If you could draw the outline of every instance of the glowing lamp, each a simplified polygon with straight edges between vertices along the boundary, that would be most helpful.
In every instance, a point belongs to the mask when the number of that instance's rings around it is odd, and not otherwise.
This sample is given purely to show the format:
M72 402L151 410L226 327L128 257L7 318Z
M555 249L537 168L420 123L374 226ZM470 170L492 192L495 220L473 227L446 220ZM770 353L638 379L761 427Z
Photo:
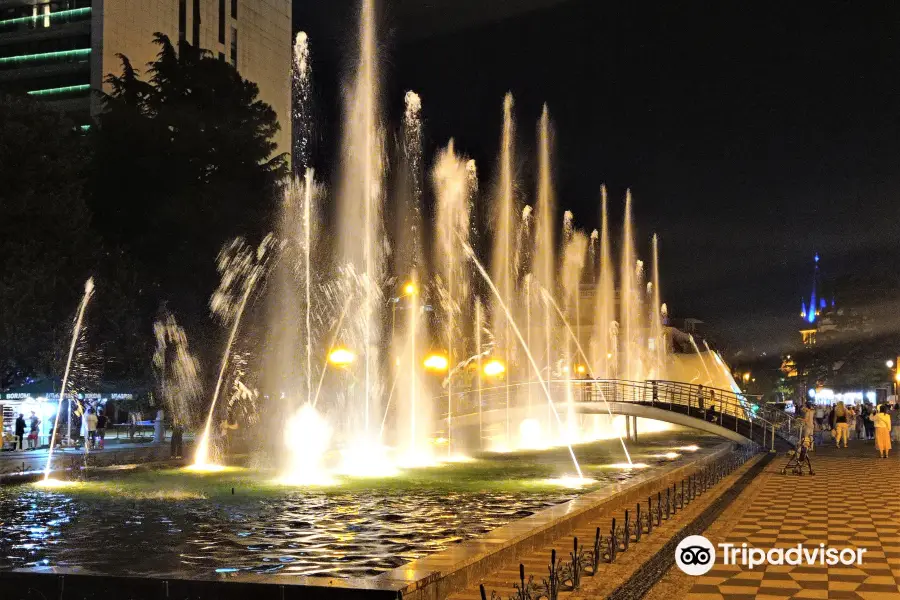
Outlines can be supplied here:
M405 295L409 296L414 295L418 292L418 290L415 284L411 282L405 284L403 290Z
M439 354L431 354L425 359L423 364L426 369L430 371L443 372L448 369L449 362L446 356Z
M744 382L748 382L749 381L751 377L751 373L747 372L743 374L743 378Z
M895 363L894 362L893 360L887 360L886 363L887 368L893 368Z
M576 366L576 372L579 374L585 374L586 372L586 367L583 365L580 365L580 364Z
M504 364L500 361L495 359L486 363L483 368L484 375L491 377L495 377L500 375L504 373L506 369Z
M328 356L328 360L332 365L339 366L345 366L351 364L355 359L355 354L347 348L335 348Z

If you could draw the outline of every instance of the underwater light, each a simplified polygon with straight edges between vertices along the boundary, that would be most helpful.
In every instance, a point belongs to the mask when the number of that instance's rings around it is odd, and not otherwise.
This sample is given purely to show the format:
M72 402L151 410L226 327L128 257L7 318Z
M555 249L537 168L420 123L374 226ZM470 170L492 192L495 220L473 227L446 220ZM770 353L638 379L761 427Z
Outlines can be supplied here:
M47 478L34 483L36 487L48 489L56 489L73 487L79 484L76 481L60 480L52 478Z
M204 473L213 473L225 471L229 467L213 463L204 463L200 464L194 464L184 467L184 470L189 472Z
M546 479L542 480L543 483L571 489L579 489L597 482L593 479L573 476L562 476L564 477Z

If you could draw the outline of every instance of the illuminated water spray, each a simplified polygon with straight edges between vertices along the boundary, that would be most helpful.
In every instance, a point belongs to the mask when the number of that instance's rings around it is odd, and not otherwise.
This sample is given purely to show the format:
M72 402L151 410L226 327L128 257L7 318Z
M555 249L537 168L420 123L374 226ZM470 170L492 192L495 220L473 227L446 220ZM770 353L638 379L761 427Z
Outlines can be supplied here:
M559 306L552 297L546 290L542 290L543 298L545 303L552 305L560 317L570 338L573 339L580 354L583 360L587 361L589 360L581 345ZM608 415L612 420L612 416L611 408L602 390L598 386L596 388L607 410ZM631 464L632 460L626 446L621 434L617 434L629 464Z
M50 445L47 460L44 471L44 482L49 479L54 448L57 435L59 416L61 411L62 401L65 396L70 372L73 359L83 322L85 312L88 304L93 294L94 286L93 278L89 278L85 283L84 294L80 303L74 327L65 369L60 390L60 402L58 406L51 435Z
M212 311L222 316L226 321L231 320L232 324L227 342L220 363L220 367L203 433L197 447L194 463L194 468L203 468L212 464L210 460L210 440L213 420L217 403L228 366L232 348L248 301L258 281L264 274L268 261L269 250L273 244L273 237L269 234L255 250L247 246L241 239L237 239L220 252L218 266L222 275L219 289L212 295L211 304ZM235 304L235 296L240 298Z
M343 263L352 265L362 275L363 301L356 329L361 339L354 340L360 345L363 357L362 398L357 398L362 415L361 433L368 438L372 411L377 410L381 390L380 369L381 326L384 314L380 288L382 282L384 251L381 221L383 194L383 133L379 115L376 32L375 27L375 0L362 0L360 12L359 49L354 75L345 98L345 128L343 136L338 218L340 253Z
M513 231L516 226L514 158L513 153L514 147L513 98L511 93L506 93L503 105L503 124L501 138L498 187L494 204L494 242L492 266L493 280L499 282L500 296L496 298L491 313L495 335L499 340L504 352L504 358L507 369L511 368L513 346L510 331L512 314L508 311L501 311L498 305L513 306L514 280ZM511 388L506 385L506 444L510 444L510 433L509 412ZM506 321L502 329L499 327L501 314L506 312Z
M550 158L551 132L548 106L545 103L538 126L538 162L537 217L533 271L540 286L548 290L554 290L555 252L553 225L555 206ZM550 308L544 305L544 313L543 342L542 346L544 370L546 374L546 381L550 381L552 374L552 361L553 323Z
M504 312L508 323L522 347L537 377L553 414L559 427L563 428L563 423L554 405L548 386L540 377L540 369L525 342L524 338L515 323L509 308L504 302L499 290L481 263L477 258L473 249L468 244L464 244L464 250L492 291L500 307ZM571 444L567 440L566 445L579 479L584 479L581 469Z
M709 369L706 361L697 344L693 335L689 334L688 336L691 344L699 359L706 373L707 377L707 385L710 385L713 381L711 373Z
M452 139L447 148L438 154L432 174L437 200L437 243L434 263L442 274L438 284L443 313L448 365L454 365L457 355L455 351L458 323L463 304L468 296L469 283L466 279L466 261L459 249L459 239L464 244L468 243L470 215L469 210L469 179L466 160L455 153ZM452 454L453 384L454 368L450 368L446 379L448 394L448 454Z

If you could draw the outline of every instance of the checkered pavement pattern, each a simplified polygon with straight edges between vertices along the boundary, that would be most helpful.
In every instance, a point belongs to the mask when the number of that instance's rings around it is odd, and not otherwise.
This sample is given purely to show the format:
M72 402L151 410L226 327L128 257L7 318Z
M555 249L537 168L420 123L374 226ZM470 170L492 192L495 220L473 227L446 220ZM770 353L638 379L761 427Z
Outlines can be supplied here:
M751 570L743 565L724 565L720 554L713 569L703 576L694 578L687 597L691 600L735 600L799 598L845 600L900 600L900 460L894 456L885 460L874 457L851 457L838 451L812 457L815 476L783 475L779 472L788 459L779 455L754 482L753 498L740 507L740 512L727 511L718 520L731 519L724 527L711 527L706 534L712 543L729 542L739 547L744 543L762 549L795 547L799 542L811 548L821 544L838 548L867 548L860 566L760 565Z

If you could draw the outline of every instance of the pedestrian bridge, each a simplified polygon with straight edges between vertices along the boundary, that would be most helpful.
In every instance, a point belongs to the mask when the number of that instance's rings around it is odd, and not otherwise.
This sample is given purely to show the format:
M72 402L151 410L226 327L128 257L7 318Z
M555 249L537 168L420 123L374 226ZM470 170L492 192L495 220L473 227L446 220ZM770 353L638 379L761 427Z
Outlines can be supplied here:
M547 391L553 399L555 408L563 420L569 408L580 414L604 414L658 420L703 431L742 444L754 443L768 447L782 447L796 444L796 428L793 418L785 412L760 403L757 398L732 391L679 382L657 380L637 381L577 379L569 381L553 381L545 388L541 382L523 382L477 390L466 390L454 394L452 424L454 429L507 420L507 405L511 420L518 422L538 410L548 410ZM630 435L634 425L629 424Z

